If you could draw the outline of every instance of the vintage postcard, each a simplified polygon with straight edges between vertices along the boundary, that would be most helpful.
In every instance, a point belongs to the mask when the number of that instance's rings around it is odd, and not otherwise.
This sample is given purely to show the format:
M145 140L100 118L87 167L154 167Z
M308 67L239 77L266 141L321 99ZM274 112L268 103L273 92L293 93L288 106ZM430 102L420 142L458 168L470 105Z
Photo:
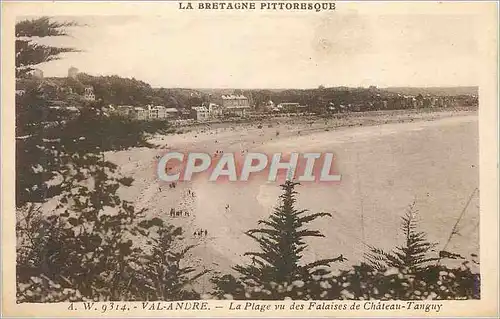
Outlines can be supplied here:
M126 2L2 2L2 316L11 317L498 317L498 2L486 2L208 1Z

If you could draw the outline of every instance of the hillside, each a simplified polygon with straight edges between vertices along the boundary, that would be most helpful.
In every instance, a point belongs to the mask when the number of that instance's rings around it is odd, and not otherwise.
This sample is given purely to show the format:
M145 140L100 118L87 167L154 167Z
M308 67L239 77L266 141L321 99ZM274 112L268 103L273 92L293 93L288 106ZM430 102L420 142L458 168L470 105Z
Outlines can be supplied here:
M446 96L469 95L478 95L478 86L465 86L463 87L396 87L382 88L381 90L389 92L402 94L407 95L416 95L420 94L424 95L428 94L431 95Z

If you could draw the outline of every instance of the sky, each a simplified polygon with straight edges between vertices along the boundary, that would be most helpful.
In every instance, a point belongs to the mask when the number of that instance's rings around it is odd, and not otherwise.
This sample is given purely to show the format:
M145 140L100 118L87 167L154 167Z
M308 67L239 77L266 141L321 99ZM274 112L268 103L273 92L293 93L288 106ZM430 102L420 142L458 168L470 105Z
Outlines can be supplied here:
M179 11L177 15L95 16L58 16L56 20L73 20L85 26L68 28L71 37L43 39L46 44L76 47L84 52L65 54L62 59L39 65L45 76L66 76L68 68L72 66L83 72L94 75L117 75L142 80L156 87L213 88L303 88L341 86L356 87L374 85L381 87L394 86L476 86L478 79L477 71L479 56L476 41L478 18L472 15L415 14L395 15L364 15L353 13L338 14L324 13L313 14L295 13L281 14L271 13L255 15L222 12L190 14Z

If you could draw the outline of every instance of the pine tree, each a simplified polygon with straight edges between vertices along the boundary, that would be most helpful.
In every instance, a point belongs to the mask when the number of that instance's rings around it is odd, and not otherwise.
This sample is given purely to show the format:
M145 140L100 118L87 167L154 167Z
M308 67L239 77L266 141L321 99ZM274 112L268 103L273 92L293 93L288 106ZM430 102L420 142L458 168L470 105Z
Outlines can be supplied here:
M246 252L244 256L250 256L252 260L251 264L245 265L237 265L233 268L241 275L237 281L223 276L226 293L233 293L229 289L234 286L239 292L241 284L247 287L269 286L270 283L287 284L297 281L305 283L310 282L312 275L322 275L326 273L325 267L328 267L330 263L343 260L342 256L331 259L322 259L303 265L301 263L303 252L307 247L305 237L325 237L319 231L306 228L307 224L320 217L332 216L325 212L309 214L307 210L299 210L295 208L296 196L295 186L299 184L288 180L280 186L284 192L280 196L281 202L279 206L274 209L274 213L266 220L261 220L257 223L263 227L249 230L245 233L255 240L260 248L261 252ZM234 280L235 285L226 285ZM220 290L222 285L218 285Z
M144 265L138 273L137 276L139 280L137 284L141 300L161 300L165 301L182 300L193 300L200 299L200 295L195 291L188 287L196 280L211 271L207 269L196 273L196 269L188 265L183 265L182 261L184 261L188 252L196 245L191 245L179 247L179 242L181 242L183 232L181 228L161 223L157 233L157 238L149 238L153 243L151 248L151 252L144 254Z
M406 213L402 218L401 230L403 231L405 238L405 245L397 247L391 251L387 252L381 249L370 246L370 251L364 255L372 269L383 270L390 268L405 269L412 273L422 270L431 262L439 259L428 255L437 244L428 241L424 232L418 230L417 210L415 208L415 203L412 203Z
M74 52L78 52L76 48L60 47L56 47L38 43L35 39L39 38L68 36L65 28L78 25L74 22L58 22L52 21L48 16L35 19L21 21L16 24L15 28L16 44L15 42L16 54L16 77L23 77L33 70L35 65L45 62L59 59L62 53Z
M18 238L17 263L18 300L32 302L69 300L57 289L72 289L76 293L70 298L100 300L123 300L141 295L138 273L147 274L135 261L144 257L145 251L136 243L155 232L150 228L159 227L164 237L175 230L164 226L159 219L146 220L142 210L138 212L131 203L120 198L118 188L132 185L133 179L121 176L118 165L104 159L104 152L146 144L143 127L133 122L104 116L97 105L90 105L74 118L68 118L63 121L47 119L47 97L37 80L33 80L34 86L21 98L16 99L16 174L17 234ZM15 35L20 38L16 51L16 70L19 75L25 75L35 65L58 58L60 53L73 51L31 44L32 38L66 35L64 28L74 23L55 23L46 18L18 22ZM167 268L161 278L168 278L175 287L175 292L180 294L186 280L193 280L188 275L194 272L189 268L182 268L173 273L173 268ZM41 214L41 204L50 200L57 201L57 205L47 217ZM183 258L183 254L170 254L171 264L175 265ZM40 282L45 288L39 290Z

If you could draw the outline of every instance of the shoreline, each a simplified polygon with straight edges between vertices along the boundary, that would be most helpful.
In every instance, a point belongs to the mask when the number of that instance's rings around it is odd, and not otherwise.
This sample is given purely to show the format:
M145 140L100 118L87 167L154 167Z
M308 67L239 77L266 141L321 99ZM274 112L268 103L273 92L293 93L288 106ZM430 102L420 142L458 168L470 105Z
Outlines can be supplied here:
M358 127L380 126L387 124L425 122L454 117L478 115L478 108L464 108L434 109L390 110L346 113L328 116L313 115L273 117L269 117L262 119L247 119L243 120L211 123L199 123L192 125L178 127L177 133L159 134L151 135L147 140L154 146L162 148L178 144L190 144L194 146L199 143L206 143L213 140L217 143L227 140L243 140L247 134L252 134L256 137L254 142L258 144L274 140L280 140L284 137L299 136L306 136L324 131L342 131L349 128Z

